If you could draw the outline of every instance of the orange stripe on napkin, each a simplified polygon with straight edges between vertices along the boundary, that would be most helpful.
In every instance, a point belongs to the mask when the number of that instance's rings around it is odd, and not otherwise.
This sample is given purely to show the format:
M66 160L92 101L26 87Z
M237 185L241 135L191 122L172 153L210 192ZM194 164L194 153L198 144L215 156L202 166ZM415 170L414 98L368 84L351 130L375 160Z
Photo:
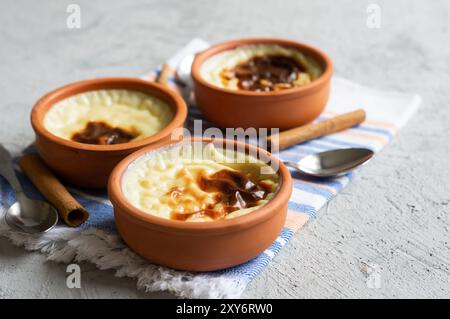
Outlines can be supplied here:
M321 189L329 191L333 194L337 194L337 190L334 187L318 183L310 182L300 178L294 177L292 177L293 180L316 187Z
M397 132L399 128L398 127L397 125L391 122L386 121L374 120L370 119L366 119L362 124L367 124L372 125L377 127L381 127L385 128L390 129L395 132ZM342 114L334 111L325 111L321 114L328 117L336 116Z
M363 132L359 132L347 130L335 134L340 134L349 136L361 138L379 142L383 144L387 144L389 141L389 139L387 137L379 135L375 135L370 133Z
M305 225L305 224L309 219L309 215L305 213L301 213L292 211L288 211L286 220L285 225L285 227L291 229L294 233L298 231L299 229Z

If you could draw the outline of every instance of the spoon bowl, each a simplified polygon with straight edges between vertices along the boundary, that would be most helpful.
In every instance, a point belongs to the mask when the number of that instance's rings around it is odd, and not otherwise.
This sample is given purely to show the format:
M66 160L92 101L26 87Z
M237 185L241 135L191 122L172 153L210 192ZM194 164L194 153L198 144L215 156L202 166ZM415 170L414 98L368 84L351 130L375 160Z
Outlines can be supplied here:
M54 207L43 201L33 200L23 197L21 200L16 202L10 206L5 215L5 220L10 227L30 234L47 232L57 224L58 220L58 215L56 210Z
M344 175L361 165L366 163L373 157L374 153L372 150L364 148L349 148L345 149L339 149L322 152L306 156L298 162L293 162L287 161L283 163L304 175L315 177L323 178L336 177Z

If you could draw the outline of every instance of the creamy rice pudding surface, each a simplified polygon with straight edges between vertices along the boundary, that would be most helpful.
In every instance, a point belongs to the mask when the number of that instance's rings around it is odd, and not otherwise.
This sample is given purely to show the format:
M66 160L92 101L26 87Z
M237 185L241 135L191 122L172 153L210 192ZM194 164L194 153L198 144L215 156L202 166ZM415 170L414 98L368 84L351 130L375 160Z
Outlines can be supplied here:
M145 155L131 164L124 175L122 182L122 188L125 196L134 206L148 213L162 218L192 222L204 222L225 219L229 219L248 214L269 201L277 190L279 181L276 173L270 166L248 155L236 152L226 153L218 149L212 144L202 144L202 152L196 152L194 144L177 144L176 146ZM241 156L240 161L232 160L237 156Z
M139 140L152 135L158 132L168 125L174 115L170 106L163 101L151 95L135 91L115 89L90 91L75 95L60 101L51 107L44 117L44 126L51 133L62 138L88 144L114 144L123 143L133 140Z

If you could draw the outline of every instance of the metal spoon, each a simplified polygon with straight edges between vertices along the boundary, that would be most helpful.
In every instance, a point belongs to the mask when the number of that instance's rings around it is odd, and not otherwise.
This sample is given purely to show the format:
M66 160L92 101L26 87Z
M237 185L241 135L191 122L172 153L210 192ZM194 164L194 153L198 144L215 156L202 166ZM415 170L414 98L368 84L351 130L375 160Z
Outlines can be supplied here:
M309 155L303 158L297 163L288 161L284 161L284 164L289 167L293 168L302 174L313 177L325 178L341 176L349 172L359 166L368 162L373 157L374 153L372 150L364 148L349 148L347 149L337 149Z
M5 215L5 219L8 225L13 228L28 233L40 233L48 231L55 226L58 221L58 212L53 206L43 201L29 199L24 193L14 171L11 156L7 150L0 144L0 173L9 183L15 191L16 195L16 202L10 206Z

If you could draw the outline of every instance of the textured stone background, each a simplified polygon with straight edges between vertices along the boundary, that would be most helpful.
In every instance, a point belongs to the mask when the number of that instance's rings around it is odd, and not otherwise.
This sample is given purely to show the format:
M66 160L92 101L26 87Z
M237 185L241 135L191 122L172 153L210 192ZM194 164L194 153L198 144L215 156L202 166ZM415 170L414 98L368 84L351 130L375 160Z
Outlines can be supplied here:
M30 109L34 102L47 91L73 81L100 76L138 76L164 61L193 37L200 37L212 42L248 36L277 36L305 41L324 49L334 60L337 74L370 86L421 94L424 102L418 113L383 152L377 156L331 204L320 212L318 220L309 223L250 285L243 297L450 297L450 216L450 112L450 47L449 43L450 5L447 1L268 1L247 0L219 1L47 1L2 0L0 7L0 142L15 152L33 140L28 118ZM45 262L42 256L13 246L3 237L0 241L0 297L170 297L170 294L146 294L136 291L134 280L113 278L113 272L98 271L89 265L82 265L83 289L67 289L65 285L65 269L63 265ZM66 5L77 2L82 8L82 29L69 31L66 26ZM370 2L379 3L382 9L382 29L366 28L367 6ZM368 263L378 265L381 276L381 287L373 290L366 285Z

